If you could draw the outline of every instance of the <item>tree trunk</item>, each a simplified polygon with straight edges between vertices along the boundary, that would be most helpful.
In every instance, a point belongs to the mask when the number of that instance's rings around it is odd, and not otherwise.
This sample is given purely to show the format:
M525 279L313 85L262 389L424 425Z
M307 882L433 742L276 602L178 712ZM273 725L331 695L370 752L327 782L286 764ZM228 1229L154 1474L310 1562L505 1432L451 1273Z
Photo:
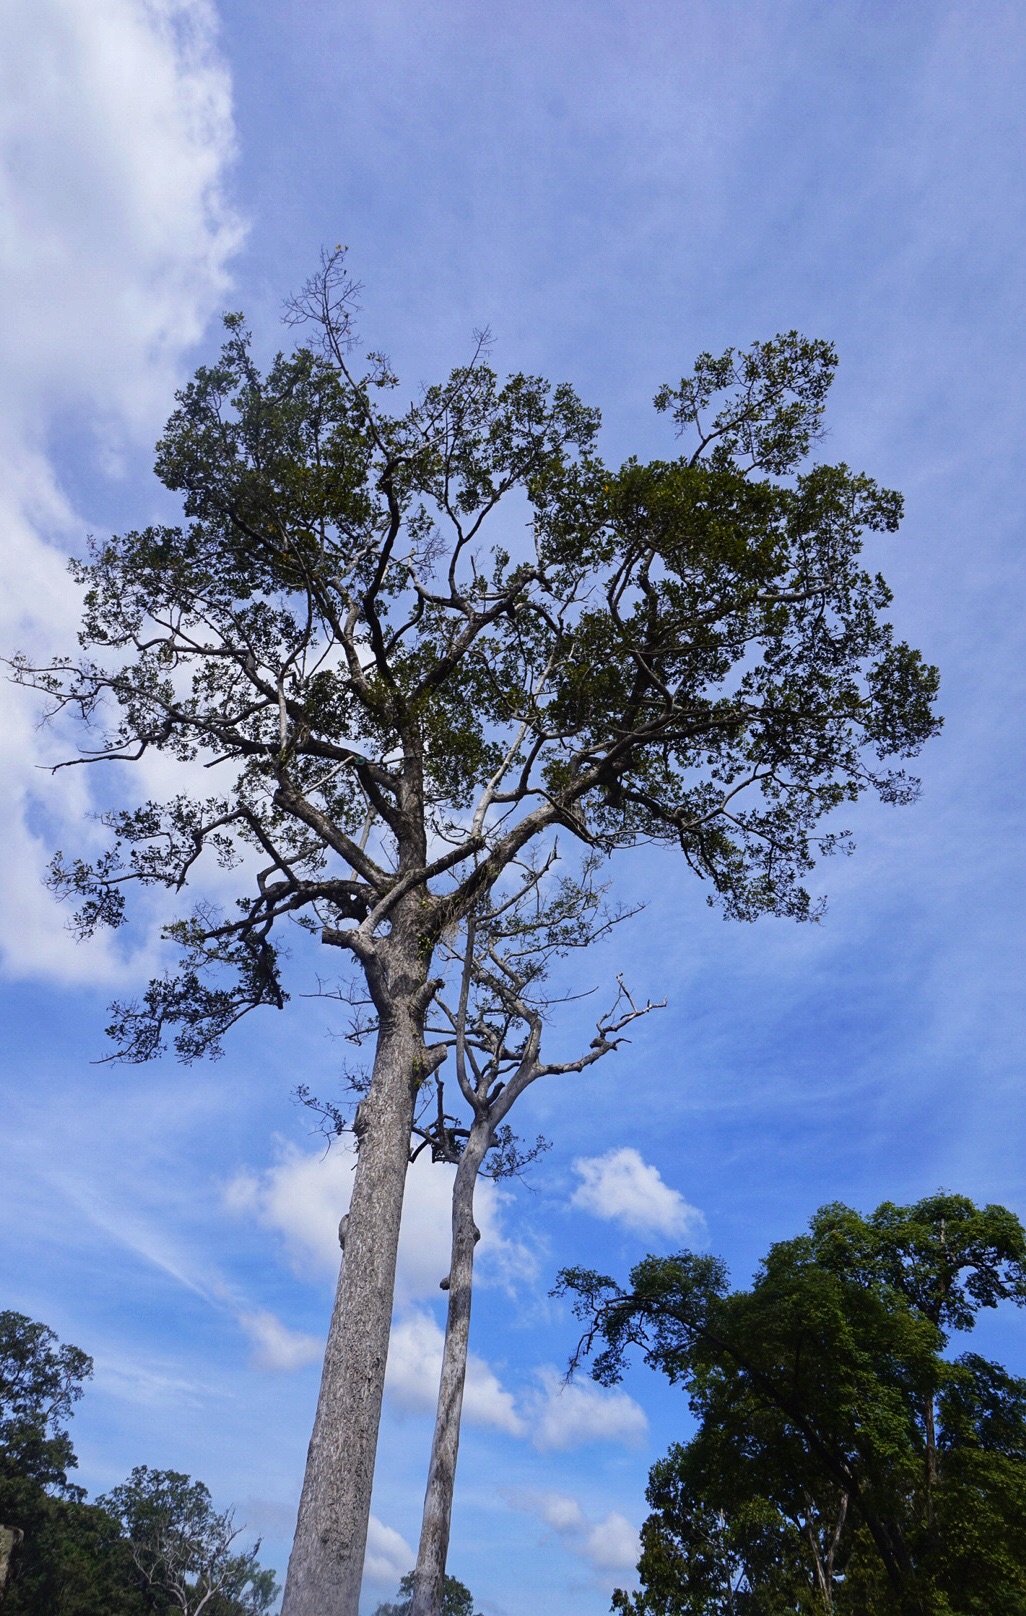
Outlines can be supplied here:
M23 1529L0 1525L0 1605L4 1600L5 1592L7 1588L11 1562L24 1537Z
M934 1394L931 1389L925 1408L926 1464L926 1507L927 1527L932 1532L935 1525L935 1500L939 1473L936 1435Z
M342 1263L324 1361L320 1392L285 1587L282 1616L358 1616L358 1612L393 1301L397 1248L409 1151L417 1070L423 1054L422 1015L411 1012L408 1003L423 979L422 961L411 965L402 988L381 1017L371 1087L360 1108L359 1151Z
M475 1248L479 1235L474 1219L474 1197L479 1170L491 1142L491 1127L480 1119L475 1122L457 1168L452 1205L452 1240L447 1319L436 1418L410 1616L441 1616L468 1352Z

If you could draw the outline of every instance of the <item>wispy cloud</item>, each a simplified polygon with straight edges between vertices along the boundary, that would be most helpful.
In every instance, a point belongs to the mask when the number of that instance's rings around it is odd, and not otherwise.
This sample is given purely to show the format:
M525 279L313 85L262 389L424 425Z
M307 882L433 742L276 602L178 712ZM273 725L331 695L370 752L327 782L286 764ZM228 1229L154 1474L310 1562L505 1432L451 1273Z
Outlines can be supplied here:
M276 1371L292 1371L319 1360L323 1354L323 1342L312 1335L292 1331L268 1310L250 1311L243 1309L237 1313L239 1325L255 1344L255 1367Z
M601 1518L590 1518L575 1495L563 1492L526 1490L509 1495L512 1506L543 1521L572 1553L589 1564L596 1573L629 1573L634 1570L640 1551L638 1530L619 1512L611 1511Z

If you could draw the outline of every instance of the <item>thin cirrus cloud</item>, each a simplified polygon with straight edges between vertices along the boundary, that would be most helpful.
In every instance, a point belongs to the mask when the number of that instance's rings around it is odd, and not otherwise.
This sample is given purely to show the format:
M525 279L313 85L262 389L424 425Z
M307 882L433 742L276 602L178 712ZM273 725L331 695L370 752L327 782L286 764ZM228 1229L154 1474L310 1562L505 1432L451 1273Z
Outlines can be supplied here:
M630 1147L619 1147L599 1156L577 1158L572 1165L580 1181L571 1198L571 1205L603 1219L620 1223L635 1233L687 1240L702 1239L705 1233L705 1219L700 1210L688 1203L680 1193L665 1183L656 1167L645 1162L637 1150Z
M255 1367L275 1371L289 1372L319 1360L323 1353L323 1342L308 1334L292 1331L268 1310L259 1309L252 1311L244 1310L238 1314L238 1323L250 1339L254 1348L253 1361Z
M230 77L218 51L214 10L202 0L9 0L0 11L0 298L5 314L0 326L0 452L5 468L0 507L5 553L0 648L43 659L74 644L79 596L66 572L65 557L97 523L69 495L50 445L68 419L90 423L86 462L117 479L126 451L153 440L190 350L226 299L231 261L244 232L226 191L235 148ZM77 949L63 926L64 915L39 895L40 874L64 827L74 826L79 847L90 802L84 771L70 770L48 782L40 804L38 764L69 755L58 734L44 743L33 733L38 704L8 686L0 690L0 825L9 875L0 904L0 944L8 973L74 983L109 982L120 974L119 952L104 942ZM49 819L46 836L39 835L40 808Z

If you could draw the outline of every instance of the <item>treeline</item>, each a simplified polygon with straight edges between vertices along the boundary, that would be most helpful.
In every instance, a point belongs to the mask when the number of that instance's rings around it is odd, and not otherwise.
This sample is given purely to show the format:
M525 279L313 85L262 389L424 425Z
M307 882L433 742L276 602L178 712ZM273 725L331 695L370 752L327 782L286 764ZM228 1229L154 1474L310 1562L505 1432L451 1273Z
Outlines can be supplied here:
M233 1509L217 1510L205 1485L179 1472L137 1466L126 1481L92 1503L68 1475L78 1466L67 1424L93 1366L90 1357L75 1346L60 1344L52 1329L17 1312L3 1310L0 1314L0 1597L4 1616L223 1616L265 1616L279 1595L273 1572L258 1565L259 1541L251 1549L239 1546L244 1528L235 1524Z

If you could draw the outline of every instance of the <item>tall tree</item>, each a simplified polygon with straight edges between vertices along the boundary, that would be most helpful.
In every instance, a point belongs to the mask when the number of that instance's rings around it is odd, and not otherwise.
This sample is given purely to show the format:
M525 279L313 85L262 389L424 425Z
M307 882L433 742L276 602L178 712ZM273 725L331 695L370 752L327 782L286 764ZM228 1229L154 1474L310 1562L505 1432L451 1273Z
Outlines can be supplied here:
M822 1208L805 1236L773 1246L749 1291L730 1292L721 1262L691 1254L646 1260L634 1269L626 1291L604 1276L568 1269L561 1278L588 1326L583 1349L599 1348L594 1371L606 1381L618 1378L631 1345L687 1391L700 1428L691 1442L676 1446L652 1472L648 1497L655 1510L642 1531L641 1593L617 1595L617 1608L637 1616L712 1616L712 1612L849 1612L853 1616L935 1616L1021 1608L1026 1586L1026 1384L970 1353L952 1362L944 1356L951 1331L971 1330L977 1311L1005 1300L1026 1304L1026 1234L1012 1212L944 1193L904 1208L887 1203L866 1219L843 1205Z
M313 322L317 340L258 370L240 317L231 316L222 357L184 389L158 450L157 473L183 500L186 521L103 540L74 569L86 592L80 654L41 666L17 663L17 676L93 728L83 761L144 758L153 751L209 767L214 795L196 791L191 767L173 798L107 814L113 844L97 862L56 858L54 886L77 900L80 932L122 923L132 882L184 892L208 855L238 870L238 902L224 913L201 901L166 928L183 962L113 1014L111 1032L126 1058L151 1058L169 1036L185 1060L211 1050L247 1011L286 1002L282 922L295 922L362 971L380 1022L369 1088L358 1115L359 1151L347 1237L285 1593L284 1616L357 1616L405 1178L417 1093L444 1055L424 1038L439 940L487 895L512 861L564 831L604 854L644 841L676 846L729 916L815 914L803 883L818 854L847 844L833 812L868 789L899 803L916 793L900 766L935 729L936 674L887 625L888 588L860 562L863 534L897 527L901 499L843 465L808 465L836 360L830 346L792 334L699 362L655 401L688 439L677 459L606 469L595 452L598 418L568 387L517 374L500 385L481 343L470 360L398 412L386 408L397 379L381 356L356 364L352 323L356 292L336 252L293 305L294 321Z
M454 967L453 1001L440 989L433 1035L452 1051L458 1087L469 1114L465 1125L446 1117L438 1075L438 1109L432 1128L424 1134L436 1157L457 1162L452 1195L452 1231L447 1310L438 1398L417 1562L412 1584L411 1616L443 1616L447 1559L468 1354L477 1228L473 1208L478 1177L490 1162L492 1177L517 1174L545 1141L524 1152L506 1120L518 1101L539 1078L582 1073L622 1044L626 1028L655 1008L650 1002L638 1007L620 979L613 1006L599 1019L587 1052L574 1059L556 1061L543 1057L542 1042L546 1017L554 1001L548 978L554 961L595 941L627 916L606 911L594 879L594 861L588 858L578 879L561 875L543 894L549 864L515 870L511 889L493 892L490 903L471 912L457 937L442 944Z

